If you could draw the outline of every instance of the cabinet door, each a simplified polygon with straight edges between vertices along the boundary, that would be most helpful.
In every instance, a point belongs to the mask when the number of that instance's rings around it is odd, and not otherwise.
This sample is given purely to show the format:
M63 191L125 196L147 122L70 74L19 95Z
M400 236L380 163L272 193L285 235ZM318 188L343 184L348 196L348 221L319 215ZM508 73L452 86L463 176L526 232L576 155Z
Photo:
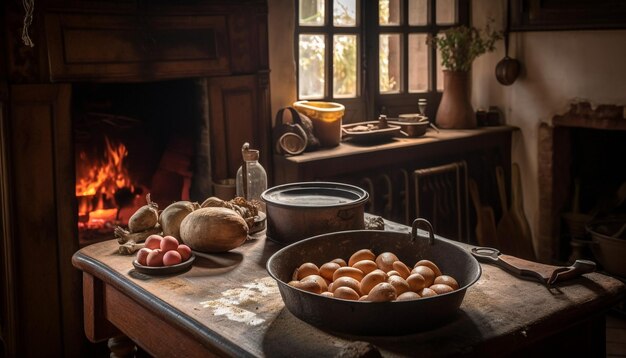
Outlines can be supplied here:
M244 76L211 78L209 81L210 133L213 180L221 179L234 178L238 169L242 162L241 147L246 142L250 143L252 148L261 150L261 164L266 166L263 160L266 149L261 147L265 144L264 136L270 130L266 120L267 115L259 112L259 95L256 75Z
M50 13L45 15L46 32L49 55L50 76L53 81L90 79L105 81L126 81L218 75L229 73L228 48L228 33L225 16L167 16L127 14L116 15L104 14L68 14Z
M70 109L71 85L17 85L10 88L10 119L9 132L11 136L10 152L13 211L12 215L14 260L17 274L15 279L17 306L14 311L18 317L18 356L78 356L80 345L76 337L82 337L80 273L72 267L71 258L74 252L78 250L78 241L75 235L76 225L74 200L66 200L74 197L74 167L74 157L72 153ZM30 341L36 337L36 344Z

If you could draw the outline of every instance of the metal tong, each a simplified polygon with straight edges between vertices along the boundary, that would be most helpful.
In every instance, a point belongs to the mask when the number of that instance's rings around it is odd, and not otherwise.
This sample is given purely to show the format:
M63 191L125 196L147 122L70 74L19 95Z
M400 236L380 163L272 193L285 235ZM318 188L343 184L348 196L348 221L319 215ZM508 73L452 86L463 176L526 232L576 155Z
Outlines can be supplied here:
M570 266L556 266L543 264L508 255L501 254L498 249L486 247L476 247L471 249L472 255L482 262L496 265L523 279L537 280L549 288L559 282L572 279L586 273L594 272L596 268L595 262L588 260L577 260Z

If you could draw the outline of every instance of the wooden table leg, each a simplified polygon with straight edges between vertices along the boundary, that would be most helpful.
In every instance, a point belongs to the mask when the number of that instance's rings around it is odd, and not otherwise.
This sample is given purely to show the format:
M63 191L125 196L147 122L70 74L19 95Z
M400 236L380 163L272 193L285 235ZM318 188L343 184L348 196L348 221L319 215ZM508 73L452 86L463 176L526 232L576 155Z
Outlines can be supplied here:
M84 330L88 339L93 342L99 342L109 338L119 336L120 332L111 322L106 319L103 307L103 282L88 273L83 273L83 286Z

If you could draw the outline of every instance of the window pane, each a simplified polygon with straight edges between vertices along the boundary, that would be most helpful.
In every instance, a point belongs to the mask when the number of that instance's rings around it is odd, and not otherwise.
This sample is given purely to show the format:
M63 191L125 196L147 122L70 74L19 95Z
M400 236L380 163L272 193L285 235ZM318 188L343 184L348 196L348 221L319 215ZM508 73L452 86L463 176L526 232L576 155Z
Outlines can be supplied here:
M416 26L423 26L428 24L428 0L409 0L408 10L409 12L409 25Z
M322 98L324 95L324 61L325 35L307 35L301 34L299 37L299 98L303 99L316 98Z
M379 38L379 87L380 93L399 93L401 86L400 80L401 78L401 49L400 34L381 34Z
M400 0L379 0L379 24L384 26L395 25L400 25ZM373 1L369 0L367 1Z
M429 64L429 46L426 44L427 34L409 34L408 48L409 60L408 68L409 74L409 92L427 92L429 89L429 78L428 74Z
M334 97L346 98L347 97L357 97L357 35L335 35L333 41L333 93Z
M306 26L319 26L324 25L324 0L299 0L299 24Z
M457 19L456 8L456 0L436 0L436 24L441 25L451 25L457 22L456 17Z
M349 27L356 26L357 20L356 4L356 0L334 0L333 19L333 25L340 27Z
M437 91L438 91L442 92L444 88L443 77L443 71L441 53L439 49L437 49L436 54L436 58L437 64L436 68L437 74L436 79L437 83L436 87Z

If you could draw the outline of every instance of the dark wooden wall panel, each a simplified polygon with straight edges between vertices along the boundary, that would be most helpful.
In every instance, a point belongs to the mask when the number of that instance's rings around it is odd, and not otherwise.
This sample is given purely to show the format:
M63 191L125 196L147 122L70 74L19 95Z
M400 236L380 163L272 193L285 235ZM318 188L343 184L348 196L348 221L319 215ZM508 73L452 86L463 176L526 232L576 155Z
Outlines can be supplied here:
M14 188L13 192L15 252L18 289L17 295L18 307L18 328L20 335L19 348L23 350L19 355L30 356L44 356L77 353L80 348L76 333L80 332L81 321L80 298L80 274L71 267L71 255L79 248L72 231L75 224L72 208L73 200L65 200L70 194L71 186L64 185L74 173L69 154L70 140L69 110L71 89L69 85L21 85L11 87L11 123L13 162L12 167ZM71 333L75 335L67 335L67 342L63 343L63 333ZM33 337L37 337L37 345L28 340ZM59 194L65 199L58 201ZM64 207L56 207L61 202Z
M98 14L82 15L51 13L45 15L45 20L51 79L55 81L62 80L129 81L205 76L226 74L230 73L229 62L228 33L225 16L170 16L104 15Z
M253 148L258 148L262 133L257 132L255 124L260 120L257 111L257 96L256 91L257 83L256 76L218 77L210 80L211 140L213 172L214 179L234 178L242 161L241 154L241 146L248 141Z

